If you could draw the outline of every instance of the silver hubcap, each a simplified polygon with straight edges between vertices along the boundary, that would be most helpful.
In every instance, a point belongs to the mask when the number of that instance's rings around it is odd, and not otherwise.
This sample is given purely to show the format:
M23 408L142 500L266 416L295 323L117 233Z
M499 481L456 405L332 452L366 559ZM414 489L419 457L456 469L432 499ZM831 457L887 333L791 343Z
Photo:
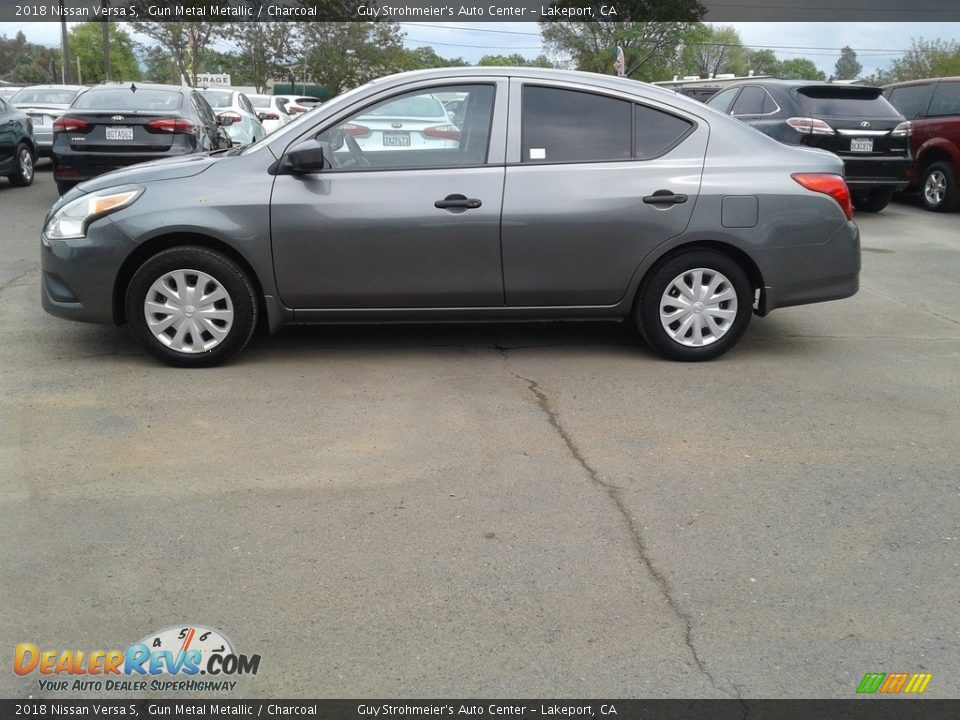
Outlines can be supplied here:
M19 157L21 175L24 181L28 182L32 181L34 171L32 155L27 148L22 148Z
M699 347L712 344L724 336L732 326L737 314L737 296L734 287L723 274L708 268L697 268L684 272L669 283L660 300L660 318L662 326L669 336L682 345L690 347Z
M932 205L939 205L944 199L946 192L946 176L942 171L936 170L928 174L924 186L924 194L928 203Z
M160 342L175 351L189 354L209 351L226 339L232 327L234 316L232 301L225 288L213 277L203 272L190 269L181 269L166 273L151 285L144 302L144 313L148 328Z

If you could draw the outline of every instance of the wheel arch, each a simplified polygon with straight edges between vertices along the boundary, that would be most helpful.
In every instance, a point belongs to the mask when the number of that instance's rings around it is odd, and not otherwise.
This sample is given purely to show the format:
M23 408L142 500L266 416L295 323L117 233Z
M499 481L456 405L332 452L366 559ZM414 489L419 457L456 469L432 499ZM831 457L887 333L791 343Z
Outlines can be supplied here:
M256 293L260 322L267 321L268 315L263 286L252 265L241 253L227 243L202 233L190 232L174 232L156 236L145 241L136 247L124 261L117 274L113 290L113 319L116 326L126 323L125 308L125 296L131 280L139 267L151 257L164 250L180 246L198 246L219 252L237 263L249 277Z
M686 252L700 250L713 250L724 254L739 264L747 275L753 290L761 290L761 315L763 306L763 296L765 287L762 273L759 267L747 252L728 242L714 239L699 239L690 241L665 249L642 269L642 273L634 291L631 311L635 312L638 303L648 281L661 266L678 255Z
M960 150L946 143L946 141L934 141L928 143L921 147L918 153L918 163L919 175L918 180L922 180L922 176L931 165L937 162L945 161L951 163L956 170L960 170Z

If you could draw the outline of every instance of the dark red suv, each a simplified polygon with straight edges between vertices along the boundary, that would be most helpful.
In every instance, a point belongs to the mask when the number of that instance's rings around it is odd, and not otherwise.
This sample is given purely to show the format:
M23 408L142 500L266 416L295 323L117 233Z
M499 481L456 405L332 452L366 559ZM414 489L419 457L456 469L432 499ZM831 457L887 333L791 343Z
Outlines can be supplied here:
M960 77L951 77L903 82L884 87L884 94L903 116L912 122L913 130L911 145L914 165L910 173L910 189L919 190L922 201L929 210L944 212L955 210L960 204L960 189L957 182L960 175Z

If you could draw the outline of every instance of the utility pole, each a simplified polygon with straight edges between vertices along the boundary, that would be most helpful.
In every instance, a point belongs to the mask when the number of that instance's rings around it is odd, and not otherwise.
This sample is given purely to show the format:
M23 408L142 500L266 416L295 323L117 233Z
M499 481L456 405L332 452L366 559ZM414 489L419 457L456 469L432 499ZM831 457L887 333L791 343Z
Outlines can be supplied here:
M61 48L62 52L61 65L62 80L63 84L70 84L72 71L70 62L66 20L64 18L64 0L58 0L58 7L60 12L61 34Z
M101 5L104 10L102 28L103 62L105 78L106 83L112 81L111 72L110 47L109 36L109 16L106 12L110 5L110 0L102 0Z

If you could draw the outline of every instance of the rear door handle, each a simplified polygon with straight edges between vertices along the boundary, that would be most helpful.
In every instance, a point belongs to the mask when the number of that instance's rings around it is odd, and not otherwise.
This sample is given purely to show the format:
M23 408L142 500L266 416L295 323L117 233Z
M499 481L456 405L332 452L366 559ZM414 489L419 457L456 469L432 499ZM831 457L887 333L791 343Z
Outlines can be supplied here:
M676 194L669 190L658 190L651 195L643 197L642 200L645 204L678 204L685 203L688 198L686 194Z
M434 203L435 207L439 209L452 209L456 208L467 209L475 209L482 206L481 200L467 197L459 194L451 194L445 198Z

